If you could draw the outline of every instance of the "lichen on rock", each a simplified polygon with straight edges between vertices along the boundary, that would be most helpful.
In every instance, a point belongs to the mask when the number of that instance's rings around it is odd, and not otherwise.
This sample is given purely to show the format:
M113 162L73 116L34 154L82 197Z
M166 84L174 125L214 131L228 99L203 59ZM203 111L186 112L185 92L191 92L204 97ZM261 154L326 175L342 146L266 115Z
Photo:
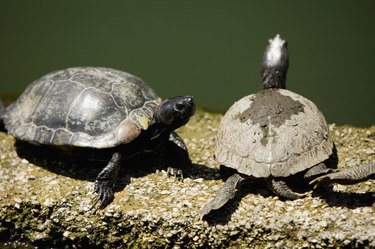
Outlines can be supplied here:
M64 165L44 166L31 164L26 160L18 157L14 147L14 138L0 131L0 237L2 241L25 239L35 245L43 245L63 247L104 247L108 248L125 247L193 247L239 247L243 246L257 248L346 247L375 247L375 181L371 180L350 186L334 185L333 189L328 188L312 192L308 197L292 201L282 201L271 193L260 183L256 181L248 183L233 201L210 222L200 220L200 210L216 193L222 185L218 164L213 157L213 149L216 131L222 115L199 110L186 126L177 130L188 146L194 169L182 180L168 176L158 159L148 158L143 160L131 159L122 171L113 203L103 210L94 213L90 208L96 196L92 194L95 177L101 168L83 168L78 165ZM364 128L330 125L330 131L337 148L339 157L339 168L353 167L375 161L375 126Z

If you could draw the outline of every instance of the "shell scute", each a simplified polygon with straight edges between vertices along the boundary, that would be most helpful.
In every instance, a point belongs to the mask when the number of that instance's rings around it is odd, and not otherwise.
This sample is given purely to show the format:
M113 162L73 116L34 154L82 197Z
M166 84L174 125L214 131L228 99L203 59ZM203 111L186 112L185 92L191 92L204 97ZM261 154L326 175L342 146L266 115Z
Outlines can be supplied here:
M140 79L130 74L113 69L107 68L79 67L70 68L50 73L30 84L16 102L8 107L4 120L8 132L17 138L26 141L44 144L55 144L102 148L113 147L136 137L142 129L147 129L153 117L153 114L161 101L152 88ZM129 125L127 129L134 129L129 138L124 135L119 139L116 135L124 120L135 125Z

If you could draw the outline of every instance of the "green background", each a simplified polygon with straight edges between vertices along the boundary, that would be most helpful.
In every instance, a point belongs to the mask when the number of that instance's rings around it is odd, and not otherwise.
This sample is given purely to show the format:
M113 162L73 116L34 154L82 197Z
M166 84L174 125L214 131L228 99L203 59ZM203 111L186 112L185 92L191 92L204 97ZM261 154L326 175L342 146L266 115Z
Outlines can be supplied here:
M20 93L32 81L51 71L74 66L102 66L116 68L139 76L149 83L163 97L188 94L194 95L199 105L213 110L224 111L236 100L258 90L260 85L260 61L268 39L279 33L288 40L290 55L290 65L287 87L315 102L331 123L365 126L375 124L375 1L221 1L67 1L46 0L36 1L0 0L0 94L4 96Z

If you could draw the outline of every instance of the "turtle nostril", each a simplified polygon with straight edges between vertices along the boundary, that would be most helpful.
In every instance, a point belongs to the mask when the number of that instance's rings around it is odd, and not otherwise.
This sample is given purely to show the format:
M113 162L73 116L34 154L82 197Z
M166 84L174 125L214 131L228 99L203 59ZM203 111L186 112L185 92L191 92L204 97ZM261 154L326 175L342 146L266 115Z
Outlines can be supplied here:
M194 101L194 97L192 96L187 96L187 100L189 103L193 103Z

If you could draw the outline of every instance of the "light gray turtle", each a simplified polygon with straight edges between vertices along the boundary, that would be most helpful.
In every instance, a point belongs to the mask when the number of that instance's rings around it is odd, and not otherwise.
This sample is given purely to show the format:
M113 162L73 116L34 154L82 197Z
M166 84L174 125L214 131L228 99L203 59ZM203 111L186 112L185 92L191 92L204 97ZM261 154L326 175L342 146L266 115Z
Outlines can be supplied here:
M218 210L234 197L239 184L249 177L263 179L269 189L277 195L285 199L296 199L306 195L293 191L287 183L287 178L297 174L309 180L322 175L315 183L323 183L334 182L336 177L350 181L356 179L363 179L371 176L370 169L356 170L345 173L335 173L337 165L337 156L334 144L330 137L328 125L323 115L314 103L304 97L286 89L286 78L289 62L287 43L278 36L270 40L263 57L262 66L262 89L256 93L244 97L232 105L223 117L219 126L214 151L215 159L223 166L237 171L228 178L215 198L204 207L201 212L203 218L214 210Z
M87 147L97 149L115 148L111 150L112 158L107 165L98 175L95 182L95 191L99 194L94 206L100 201L99 209L105 208L114 198L113 188L120 167L121 157L128 157L143 152L151 152L160 145L164 143L172 143L183 150L182 154L187 155L187 150L183 140L173 131L177 128L186 124L195 111L195 105L193 96L180 96L167 99L163 101L156 95L153 89L140 79L130 74L109 68L76 67L50 73L29 85L17 101L8 107L4 119L5 126L8 132L16 138L33 144L50 145L67 149ZM182 156L177 154L171 156Z

